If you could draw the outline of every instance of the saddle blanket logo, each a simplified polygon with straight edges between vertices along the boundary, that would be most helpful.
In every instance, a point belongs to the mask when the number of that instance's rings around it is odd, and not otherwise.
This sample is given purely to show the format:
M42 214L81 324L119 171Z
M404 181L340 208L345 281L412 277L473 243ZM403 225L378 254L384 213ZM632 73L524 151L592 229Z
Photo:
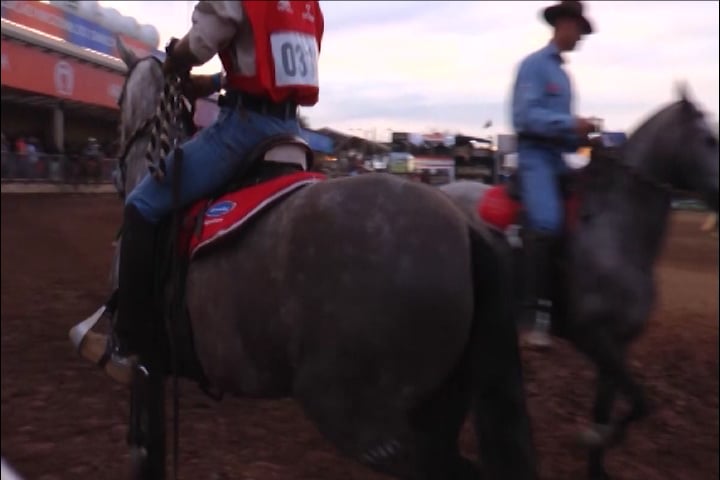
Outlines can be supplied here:
M222 217L231 212L235 208L237 204L231 201L223 201L212 205L207 211L205 215L206 217L213 218Z
M326 176L322 174L311 172L300 172L276 178L226 194L214 201L208 206L208 200L202 200L193 205L186 216L186 227L192 232L188 242L188 251L191 257L199 251L223 237L236 232L252 218L261 213L281 199L305 186L325 180ZM204 211L201 225L197 226L198 216Z

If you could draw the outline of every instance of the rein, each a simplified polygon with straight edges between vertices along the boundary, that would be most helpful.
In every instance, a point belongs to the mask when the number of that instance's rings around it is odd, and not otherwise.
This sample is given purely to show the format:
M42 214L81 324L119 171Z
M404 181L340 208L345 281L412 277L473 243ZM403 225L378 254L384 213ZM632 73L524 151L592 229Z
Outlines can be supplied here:
M183 114L183 98L181 88L182 81L180 76L174 75L166 78L161 98L155 113L151 120L152 129L150 135L150 141L145 156L149 171L159 182L166 176L165 158L179 145L178 127L182 128Z
M143 122L132 134L125 144L118 160L120 176L115 186L122 199L126 197L125 185L127 178L127 157L134 144L140 139L150 136L150 140L145 155L145 159L150 173L159 181L163 179L166 173L165 159L172 149L176 148L180 142L181 131L186 129L191 136L195 129L192 121L195 107L194 103L187 107L181 88L182 78L176 74L166 78L159 103L154 114ZM156 57L150 56L135 63L126 74L126 79L130 76L139 63L145 60L152 60L162 64ZM126 80L117 104L121 107L125 96L127 85Z

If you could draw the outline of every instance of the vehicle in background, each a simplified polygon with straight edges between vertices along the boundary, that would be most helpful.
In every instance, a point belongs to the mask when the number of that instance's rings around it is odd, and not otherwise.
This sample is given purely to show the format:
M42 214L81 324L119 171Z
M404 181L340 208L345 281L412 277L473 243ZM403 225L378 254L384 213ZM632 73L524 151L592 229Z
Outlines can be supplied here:
M396 174L406 174L412 171L414 166L413 163L415 157L411 154L407 152L392 152L384 156L387 158L386 166L387 164L387 171Z

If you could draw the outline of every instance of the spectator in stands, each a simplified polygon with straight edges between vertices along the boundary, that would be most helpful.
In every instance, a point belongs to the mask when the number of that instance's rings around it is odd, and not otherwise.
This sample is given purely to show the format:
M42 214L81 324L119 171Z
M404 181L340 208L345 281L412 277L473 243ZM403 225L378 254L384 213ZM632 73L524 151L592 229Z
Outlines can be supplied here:
M359 155L352 158L350 166L348 173L349 176L354 176L368 172L364 165L362 156Z
M83 162L85 173L86 181L95 180L95 181L99 180L100 174L100 163L103 157L103 156L99 143L95 137L89 137L88 142L83 152Z
M39 152L38 145L39 143L36 138L30 137L26 143L26 150L27 178L33 179L38 177L40 172L39 170L41 166L39 163Z
M21 155L25 155L27 153L25 140L23 137L19 137L16 139L15 146L15 150L17 154Z
M4 133L2 133L2 153L1 160L2 164L1 168L2 168L1 174L2 178L6 178L9 176L11 167L11 156L10 152L9 143L6 138Z

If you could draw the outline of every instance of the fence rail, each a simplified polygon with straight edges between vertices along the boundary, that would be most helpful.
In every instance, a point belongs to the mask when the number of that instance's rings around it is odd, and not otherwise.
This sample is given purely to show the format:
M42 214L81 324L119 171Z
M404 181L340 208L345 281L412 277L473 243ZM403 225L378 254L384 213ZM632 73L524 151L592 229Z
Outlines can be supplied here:
M117 163L115 159L108 158L94 159L79 155L22 154L3 152L1 159L1 178L3 182L26 183L90 184L101 184L112 183L112 173Z

